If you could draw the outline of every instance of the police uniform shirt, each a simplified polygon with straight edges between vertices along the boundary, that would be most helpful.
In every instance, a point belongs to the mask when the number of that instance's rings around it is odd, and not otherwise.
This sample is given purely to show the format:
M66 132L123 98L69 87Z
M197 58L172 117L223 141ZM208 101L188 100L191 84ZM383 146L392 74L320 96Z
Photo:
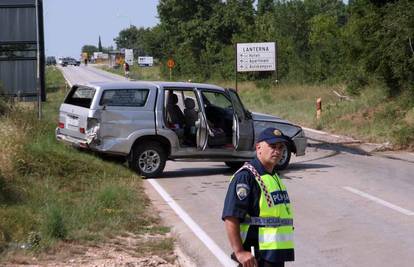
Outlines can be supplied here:
M236 174L230 182L224 204L222 216L222 221L227 217L233 217L238 218L241 223L243 222L245 217L247 214L251 217L258 217L260 212L259 203L261 192L260 186L256 181L255 176L248 170L244 169ZM258 226L250 225L246 240L243 245L245 251L250 251L251 246L255 246L255 255L260 255L258 248ZM277 257L264 259L265 260L271 262L290 261L294 261L294 254L293 250L282 250L272 254ZM269 174L273 175L275 173L268 173L256 156L250 163L257 171L260 175Z

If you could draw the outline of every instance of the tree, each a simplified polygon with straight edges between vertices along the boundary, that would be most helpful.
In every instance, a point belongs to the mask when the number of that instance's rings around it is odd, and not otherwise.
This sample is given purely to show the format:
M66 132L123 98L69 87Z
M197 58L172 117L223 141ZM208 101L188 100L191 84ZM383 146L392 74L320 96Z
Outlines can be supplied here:
M257 9L257 14L260 16L266 14L266 13L270 13L274 12L274 5L273 0L258 0Z
M323 81L337 76L340 72L341 62L343 58L341 50L343 47L341 43L340 29L337 23L338 20L336 16L332 16L327 14L321 14L313 17L310 21L310 29L309 42L311 50L310 67L311 65L311 73L315 81Z
M158 45L156 44L154 39L158 40L158 33L154 28L152 32L150 28L138 28L135 26L131 26L128 28L123 30L119 33L118 37L114 38L114 40L117 46L117 49L124 48L134 49L134 55L137 56L150 55L151 53Z
M102 49L101 38L99 35L98 47L98 51L100 52L104 51Z
M354 1L350 8L351 16L345 30L347 43L346 50L348 55L347 60L351 66L356 66L361 70L365 77L359 77L360 80L379 80L386 86L388 95L393 96L398 94L413 87L414 83L414 55L412 43L414 28L414 22L411 17L414 12L414 4L411 0L390 1L386 3L383 1L359 0L361 1Z
M88 55L89 58L94 52L98 52L98 48L96 46L92 45L84 45L81 50L82 53L87 53Z

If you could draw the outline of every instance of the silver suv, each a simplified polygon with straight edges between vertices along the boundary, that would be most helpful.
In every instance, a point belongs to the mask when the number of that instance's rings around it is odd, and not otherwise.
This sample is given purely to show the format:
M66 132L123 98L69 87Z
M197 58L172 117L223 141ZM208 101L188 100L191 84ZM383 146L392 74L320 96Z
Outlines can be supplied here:
M307 142L302 128L287 121L273 116L251 112L244 107L236 91L208 84L169 82L154 82L116 82L90 83L82 85L73 85L60 108L59 125L56 131L56 138L76 146L103 153L125 156L131 168L146 177L155 177L161 175L167 160L212 161L225 162L229 167L237 168L254 156L254 144L258 134L267 127L277 127L293 139L286 147L277 168L282 169L287 168L292 152L299 156L304 155Z

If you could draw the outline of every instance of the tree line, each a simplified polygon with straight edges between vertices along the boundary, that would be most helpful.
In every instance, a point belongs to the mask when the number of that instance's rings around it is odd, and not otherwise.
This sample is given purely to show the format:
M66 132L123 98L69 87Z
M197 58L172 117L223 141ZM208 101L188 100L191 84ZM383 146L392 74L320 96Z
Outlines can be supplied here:
M151 55L163 62L172 57L177 63L174 71L180 75L200 80L213 79L235 79L235 44L239 42L262 42L273 41L277 42L278 58L278 77L280 81L306 83L346 83L349 91L355 93L368 84L373 82L382 84L390 96L409 90L413 91L414 79L414 0L351 0L346 4L339 0L258 0L257 5L251 0L159 0L158 8L159 24L151 28L139 28L132 26L119 32L118 36L114 39L118 48L133 48L136 55ZM252 73L242 76L242 79L273 79L272 73Z

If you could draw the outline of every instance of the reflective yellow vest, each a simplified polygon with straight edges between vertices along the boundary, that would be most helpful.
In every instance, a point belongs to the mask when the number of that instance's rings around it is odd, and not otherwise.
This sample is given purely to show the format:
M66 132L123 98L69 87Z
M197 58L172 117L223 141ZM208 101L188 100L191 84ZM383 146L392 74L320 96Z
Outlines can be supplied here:
M258 230L259 250L269 250L294 249L293 234L293 214L286 188L276 173L273 175L267 174L260 176L251 164L247 164L241 168L247 168L253 173L261 189L261 193L259 203L259 217L251 217L247 216L245 220L240 225L240 231L242 242L245 242L250 225L259 225Z

